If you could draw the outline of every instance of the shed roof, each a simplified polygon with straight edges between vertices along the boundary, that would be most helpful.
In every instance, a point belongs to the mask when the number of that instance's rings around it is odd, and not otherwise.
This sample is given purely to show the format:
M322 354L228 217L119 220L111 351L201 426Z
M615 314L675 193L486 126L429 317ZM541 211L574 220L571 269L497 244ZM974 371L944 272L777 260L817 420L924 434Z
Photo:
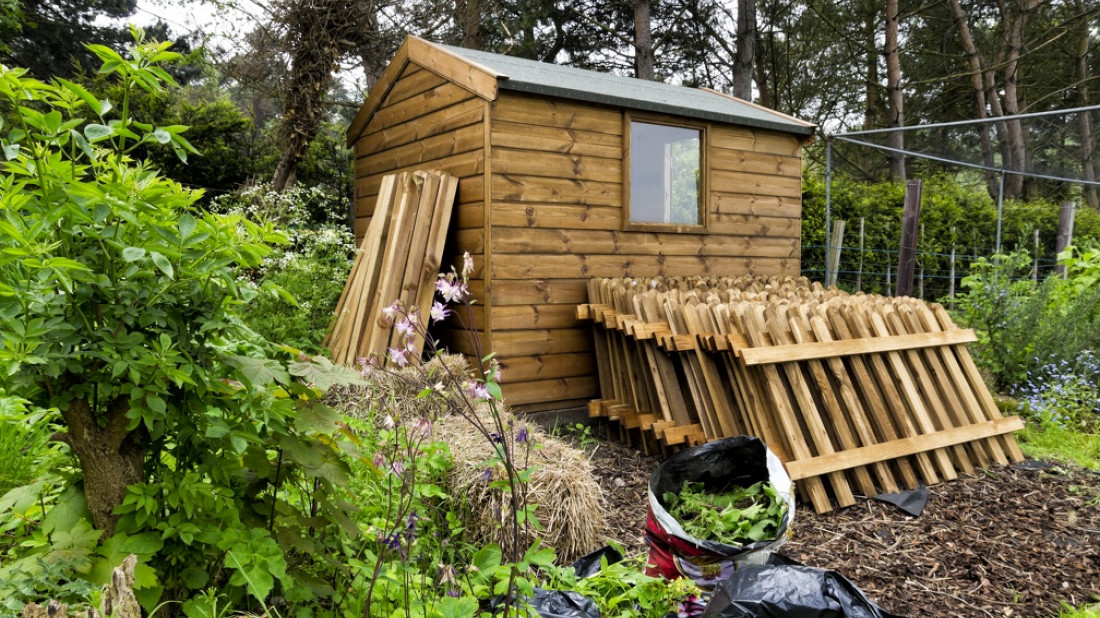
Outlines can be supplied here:
M403 67L410 62L421 65L489 100L495 100L499 89L536 94L591 103L772 130L808 137L815 131L813 124L713 90L679 86L497 54L438 44L409 36L400 48L348 130L348 143L353 143L365 128L387 91L397 80Z
M501 89L537 94L639 110L774 130L808 136L813 133L815 125L713 90L680 86L509 56L444 45L437 45L453 54L490 69L501 75L498 82Z

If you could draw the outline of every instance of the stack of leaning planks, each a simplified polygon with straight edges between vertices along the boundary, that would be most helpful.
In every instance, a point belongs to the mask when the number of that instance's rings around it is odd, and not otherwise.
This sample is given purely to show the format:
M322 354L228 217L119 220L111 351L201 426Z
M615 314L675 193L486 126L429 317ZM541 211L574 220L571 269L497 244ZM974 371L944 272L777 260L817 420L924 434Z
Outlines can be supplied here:
M991 464L1023 460L1012 434L1024 426L1018 417L1002 418L965 345L976 340L973 331L957 328L942 306L906 297L850 294L799 278L713 278L593 279L589 284L589 303L578 307L578 318L592 320L602 399L590 402L589 414L617 420L625 438L640 433L643 446L677 447L740 434L759 436L781 458L803 494L819 513L855 503L854 494L873 495L934 484Z
M330 351L333 362L352 365L362 358L374 356L382 363L387 357L387 348L399 348L404 345L401 334L393 328L393 321L384 317L382 310L399 300L408 311L418 307L426 320L435 291L435 282L440 265L458 184L456 177L442 172L417 171L384 176L375 209L337 306L332 327L323 344ZM412 356L419 356L422 342L416 337Z

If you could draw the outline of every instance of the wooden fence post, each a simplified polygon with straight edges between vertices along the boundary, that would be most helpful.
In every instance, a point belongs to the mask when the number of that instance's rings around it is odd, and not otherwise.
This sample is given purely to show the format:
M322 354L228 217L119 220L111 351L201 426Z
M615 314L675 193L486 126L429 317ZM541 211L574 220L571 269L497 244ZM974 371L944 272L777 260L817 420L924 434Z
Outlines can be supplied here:
M1075 209L1075 202L1067 200L1062 202L1060 211L1059 224L1056 241L1056 255L1060 254L1068 248L1072 243ZM1064 265L1058 264L1055 272L1065 277L1066 273Z
M862 277L864 265L864 261L865 239L864 235L865 225L865 217L860 217L859 244L859 259L856 280L855 291L862 291Z
M919 227L919 220L922 184L921 179L911 179L907 181L903 214L902 229L899 251L897 286L896 296L910 296L912 292L916 258L915 254Z
M845 224L845 220L837 220L833 222L833 226L827 258L826 287L828 287L836 285L842 248L843 239Z

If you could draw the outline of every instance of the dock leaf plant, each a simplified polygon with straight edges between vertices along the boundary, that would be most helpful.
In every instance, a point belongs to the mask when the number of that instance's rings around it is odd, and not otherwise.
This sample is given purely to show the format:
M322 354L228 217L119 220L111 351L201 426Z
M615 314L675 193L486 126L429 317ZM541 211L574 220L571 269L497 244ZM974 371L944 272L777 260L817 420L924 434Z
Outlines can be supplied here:
M711 493L700 482L685 482L681 493L667 492L662 496L669 512L681 525L686 532L697 538L716 541L732 545L775 539L787 510L787 504L771 482L762 481L747 487L737 487L723 492Z

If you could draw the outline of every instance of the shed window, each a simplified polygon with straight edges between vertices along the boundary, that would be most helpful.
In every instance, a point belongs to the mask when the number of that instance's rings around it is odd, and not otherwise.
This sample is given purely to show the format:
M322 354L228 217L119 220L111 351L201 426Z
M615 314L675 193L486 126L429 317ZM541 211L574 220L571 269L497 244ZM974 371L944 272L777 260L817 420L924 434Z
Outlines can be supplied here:
M702 129L631 121L630 126L630 152L629 203L631 223L686 225L702 225L701 208L701 155Z

